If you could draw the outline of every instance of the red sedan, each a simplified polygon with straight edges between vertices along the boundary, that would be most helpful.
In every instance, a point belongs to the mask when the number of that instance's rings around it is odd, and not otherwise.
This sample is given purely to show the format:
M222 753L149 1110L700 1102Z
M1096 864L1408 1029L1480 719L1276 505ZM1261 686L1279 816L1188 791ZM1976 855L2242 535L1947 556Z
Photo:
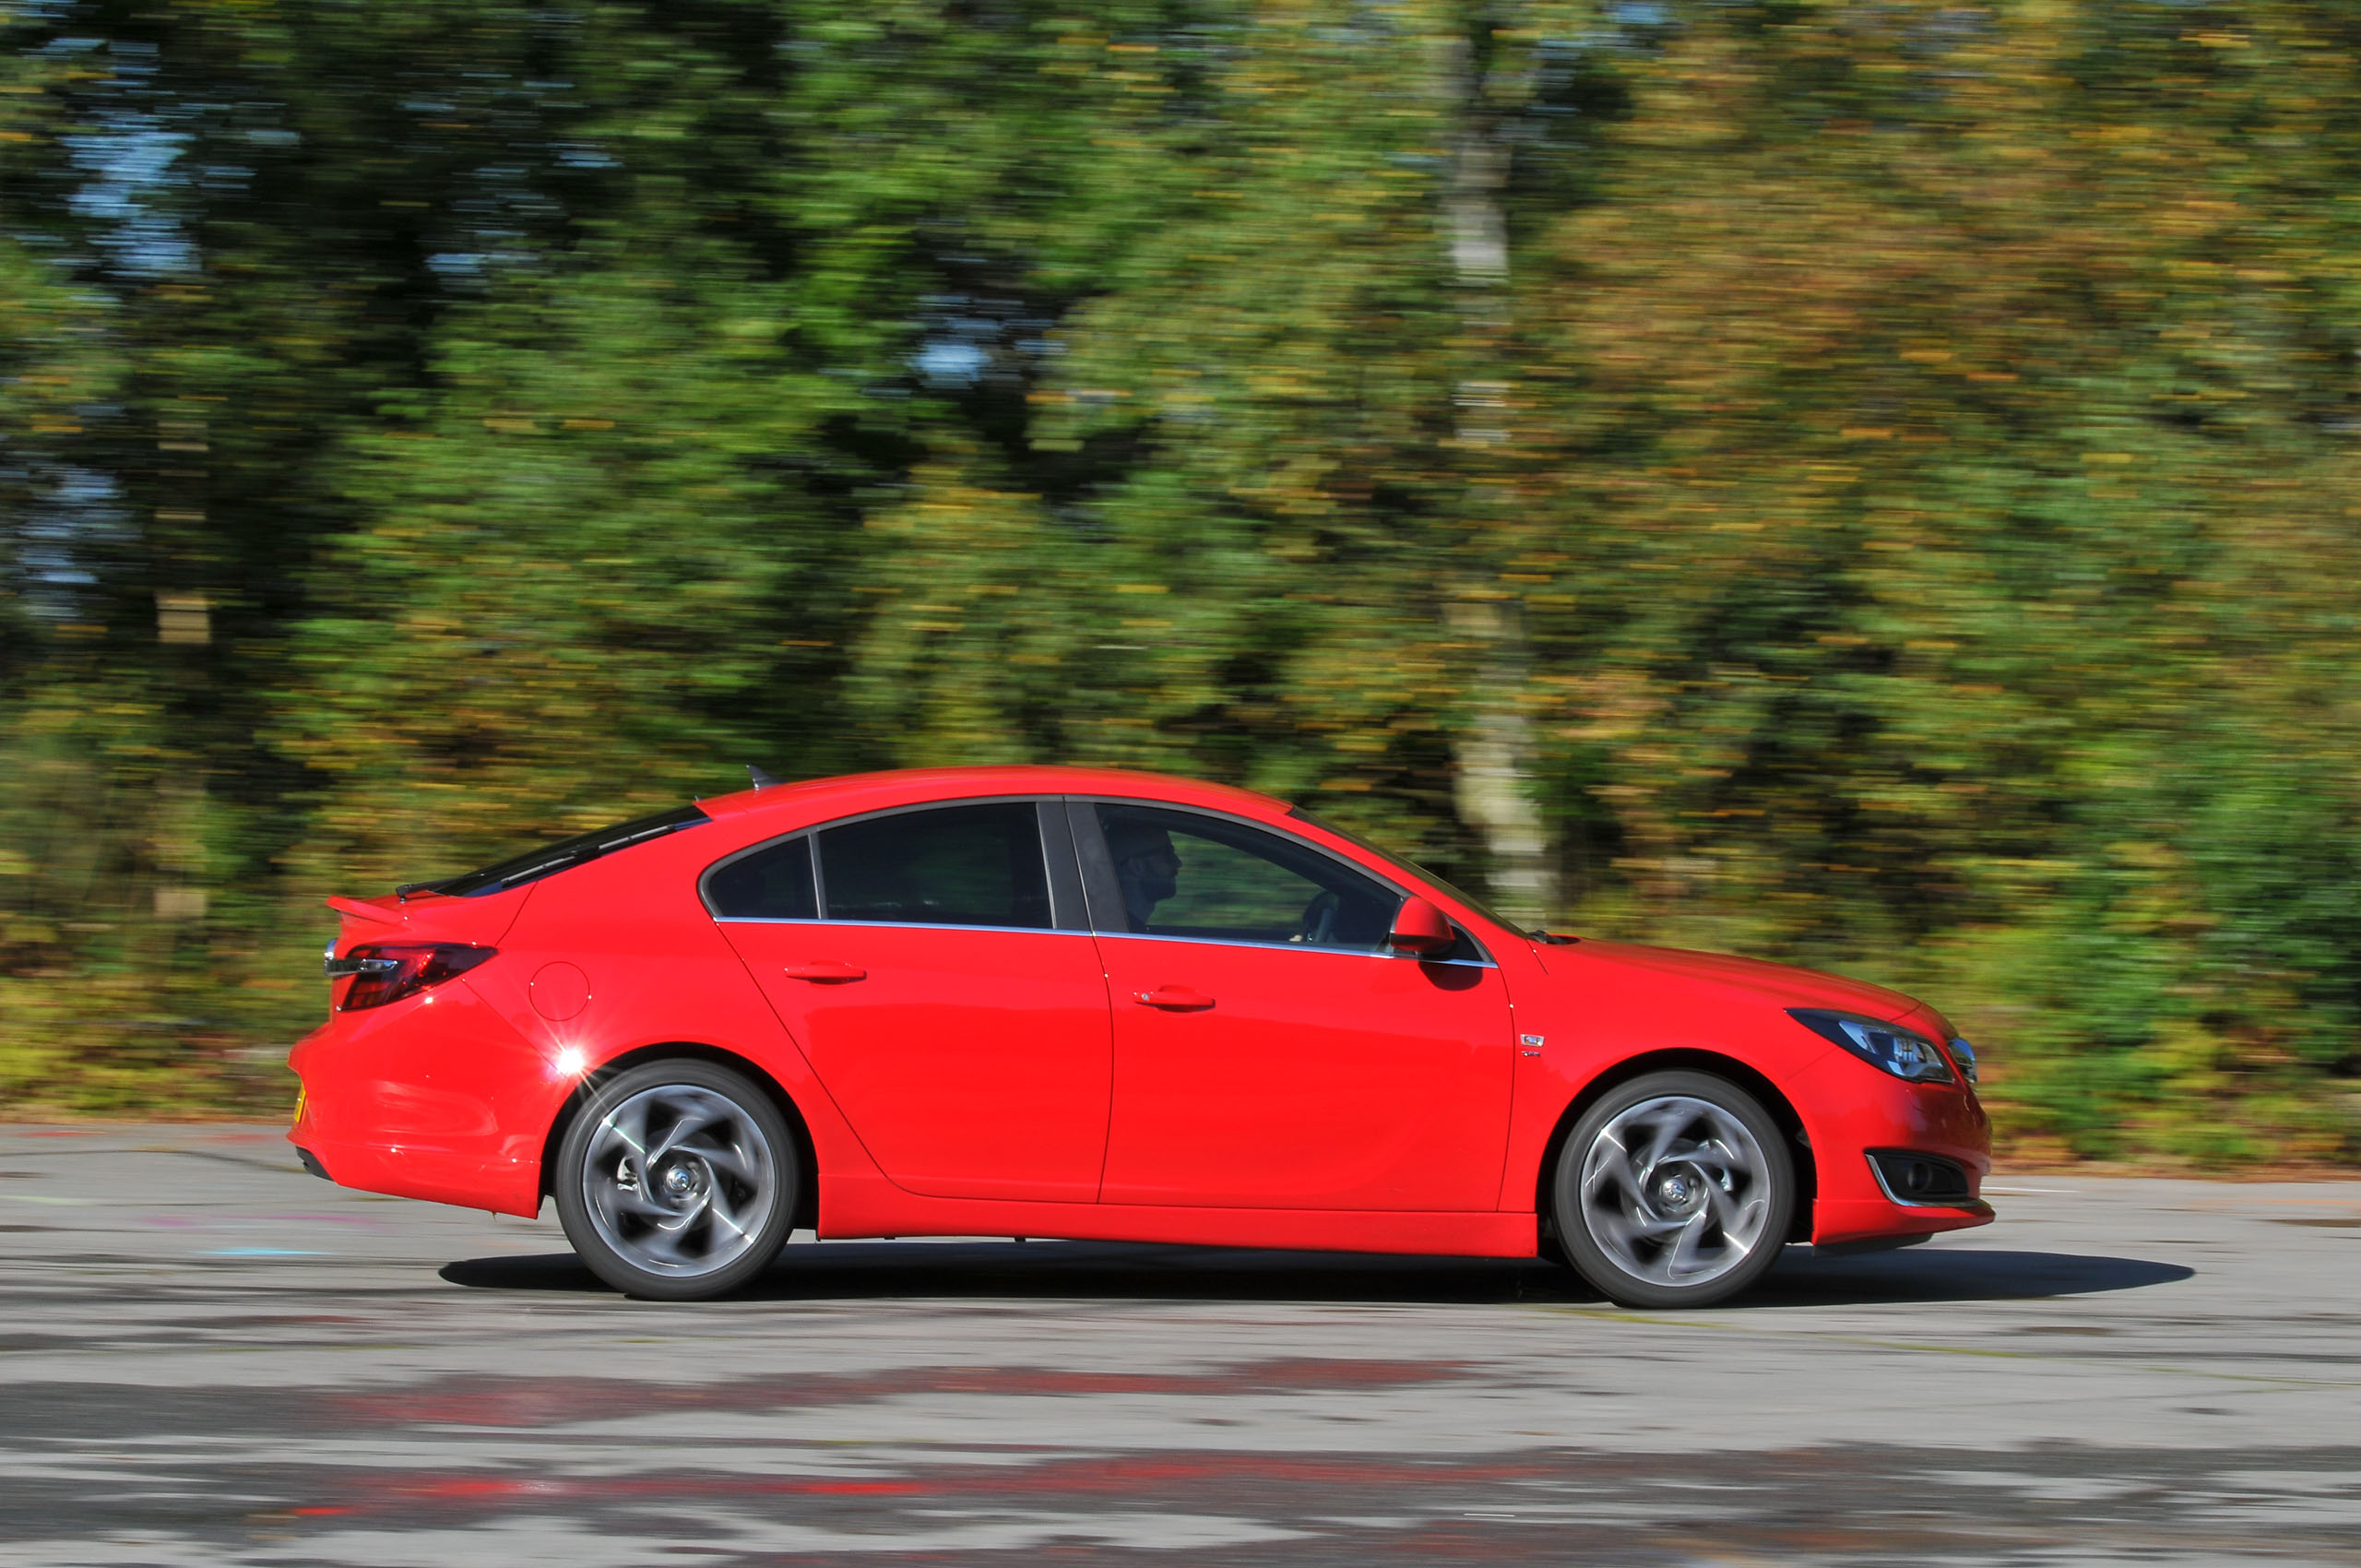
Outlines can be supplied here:
M338 898L332 1017L291 1053L304 1090L291 1137L314 1172L355 1188L532 1217L551 1196L574 1247L611 1284L646 1297L696 1299L737 1288L770 1265L793 1228L836 1238L985 1234L1516 1257L1557 1250L1607 1297L1635 1306L1700 1305L1745 1289L1789 1243L1890 1245L1987 1221L1988 1123L1974 1093L1975 1055L1930 1006L1879 987L1770 963L1524 931L1431 875L1280 801L1236 789L1112 770L1015 766L894 772L760 789L697 803L378 898Z

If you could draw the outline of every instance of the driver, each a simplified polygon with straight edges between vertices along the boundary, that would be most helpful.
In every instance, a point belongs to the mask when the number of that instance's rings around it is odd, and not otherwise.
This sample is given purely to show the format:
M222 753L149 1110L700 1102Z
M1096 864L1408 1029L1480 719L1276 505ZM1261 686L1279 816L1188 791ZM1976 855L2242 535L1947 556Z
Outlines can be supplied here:
M1182 862L1168 832L1151 824L1119 820L1108 826L1108 844L1132 931L1145 933L1149 928L1149 917L1157 904L1175 896Z

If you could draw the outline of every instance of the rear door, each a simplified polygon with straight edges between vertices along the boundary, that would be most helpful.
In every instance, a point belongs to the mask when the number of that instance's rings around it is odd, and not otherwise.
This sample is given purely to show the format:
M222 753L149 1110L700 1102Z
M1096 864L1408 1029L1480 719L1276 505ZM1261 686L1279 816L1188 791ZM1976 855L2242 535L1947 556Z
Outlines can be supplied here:
M1064 815L1030 800L945 803L871 815L764 845L715 865L702 882L707 905L872 1158L896 1184L926 1196L1091 1201L1104 1163L1112 1049L1105 983L1085 918Z
M1383 944L1402 894L1318 847L1237 818L1128 801L1079 805L1074 819L1113 1004L1116 1069L1103 1203L1463 1212L1496 1209L1510 1111L1513 1023L1501 974L1468 939L1443 962L1394 956Z

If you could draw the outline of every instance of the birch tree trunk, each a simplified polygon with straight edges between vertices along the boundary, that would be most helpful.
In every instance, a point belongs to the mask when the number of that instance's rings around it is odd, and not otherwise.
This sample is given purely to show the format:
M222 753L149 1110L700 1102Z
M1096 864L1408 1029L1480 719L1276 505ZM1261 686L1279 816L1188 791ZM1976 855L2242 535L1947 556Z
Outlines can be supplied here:
M1445 236L1461 300L1462 371L1454 389L1454 443L1469 480L1465 505L1476 541L1446 612L1453 637L1476 652L1470 719L1453 741L1455 803L1461 819L1481 836L1489 859L1490 892L1504 915L1534 925L1559 916L1560 889L1557 859L1533 786L1534 725L1524 700L1532 660L1520 605L1501 588L1491 561L1501 528L1513 520L1516 497L1504 467L1512 411L1510 254L1504 201L1511 153L1497 113L1498 86L1479 71L1465 27L1440 41L1441 79L1447 96L1452 138L1444 200Z

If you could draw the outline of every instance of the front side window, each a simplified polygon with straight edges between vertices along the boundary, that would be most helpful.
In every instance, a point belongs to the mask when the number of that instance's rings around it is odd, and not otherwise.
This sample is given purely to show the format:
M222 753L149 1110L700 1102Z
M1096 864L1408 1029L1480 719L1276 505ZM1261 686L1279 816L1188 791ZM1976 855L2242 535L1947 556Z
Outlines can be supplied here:
M1372 951L1382 946L1402 897L1392 890L1309 847L1252 826L1192 813L1119 803L1101 803L1095 807L1121 900L1121 928L1134 934L1281 944Z
M1053 924L1037 808L1029 802L942 807L867 819L816 833L826 919L839 921L1049 929Z

